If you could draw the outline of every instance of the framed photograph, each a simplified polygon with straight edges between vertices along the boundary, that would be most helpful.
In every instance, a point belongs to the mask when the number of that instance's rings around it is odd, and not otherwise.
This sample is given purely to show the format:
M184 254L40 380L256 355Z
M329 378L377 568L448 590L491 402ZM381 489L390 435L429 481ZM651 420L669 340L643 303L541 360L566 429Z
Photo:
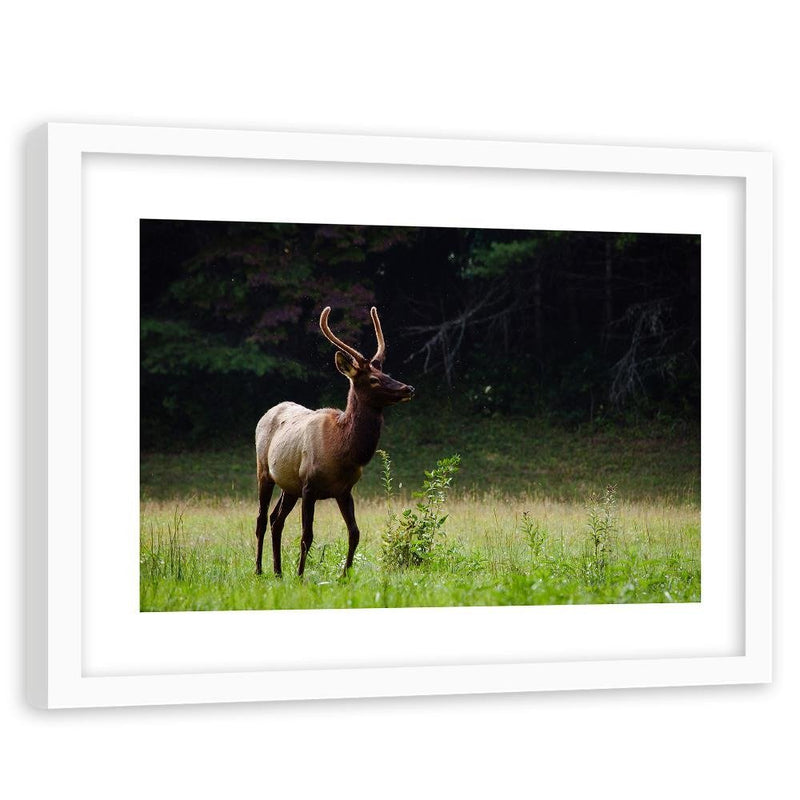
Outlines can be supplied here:
M27 619L29 702L48 708L752 683L771 680L772 164L766 153L87 125L49 124L31 134L28 151Z

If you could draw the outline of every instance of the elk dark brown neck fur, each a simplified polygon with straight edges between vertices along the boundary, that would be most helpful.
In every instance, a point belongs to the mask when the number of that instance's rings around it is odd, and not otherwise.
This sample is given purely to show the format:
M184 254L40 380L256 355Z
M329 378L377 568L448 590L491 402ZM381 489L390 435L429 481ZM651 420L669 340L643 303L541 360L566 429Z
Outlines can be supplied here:
M346 409L341 415L338 421L342 434L344 447L348 459L355 465L364 466L372 459L377 448L384 420L383 409L369 404L367 400L360 397L355 387L351 386L348 395L348 400Z
M345 563L345 573L351 568L360 533L355 519L352 489L362 475L362 467L371 460L377 448L383 422L383 409L387 406L411 400L415 389L394 379L382 371L386 348L377 311L373 306L370 312L378 345L375 355L370 360L334 335L327 324L331 308L327 306L320 315L320 330L337 349L334 361L337 368L350 382L347 405L343 412L332 409L310 410L292 402L283 402L272 408L261 418L256 429L257 472L259 488L259 511L256 527L257 552L256 573L261 574L263 543L268 521L271 528L274 572L281 576L281 538L285 520L298 501L302 499L302 533L298 574L302 576L308 551L313 541L314 506L318 499L335 498L348 529L348 551ZM280 498L270 514L269 505L276 484L281 490Z

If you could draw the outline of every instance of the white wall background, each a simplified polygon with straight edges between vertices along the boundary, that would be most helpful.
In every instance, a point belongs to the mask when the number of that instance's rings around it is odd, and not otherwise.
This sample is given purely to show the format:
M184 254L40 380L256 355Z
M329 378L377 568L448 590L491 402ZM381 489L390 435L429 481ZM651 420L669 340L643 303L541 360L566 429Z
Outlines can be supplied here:
M392 797L527 794L562 797L696 797L746 793L782 796L797 783L795 767L798 694L797 591L792 583L800 560L790 457L798 441L794 375L800 254L794 223L800 213L800 131L796 104L797 46L788 4L592 2L504 3L244 3L48 3L30 0L5 10L0 61L3 103L0 261L5 279L0 298L4 425L1 482L7 544L0 568L0 732L3 736L0 791L18 787L12 796L144 797L339 794ZM292 704L41 712L28 708L23 696L22 391L23 147L27 132L44 121L73 121L772 150L776 169L776 352L775 683L765 686Z

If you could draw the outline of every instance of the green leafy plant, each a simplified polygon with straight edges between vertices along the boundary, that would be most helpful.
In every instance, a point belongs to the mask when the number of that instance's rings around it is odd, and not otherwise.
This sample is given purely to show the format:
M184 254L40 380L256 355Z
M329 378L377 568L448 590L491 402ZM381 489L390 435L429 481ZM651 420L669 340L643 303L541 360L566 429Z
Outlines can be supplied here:
M388 452L380 448L376 453L381 460L382 464L380 475L380 482L387 499L387 504L391 503L394 493L393 488L392 463Z
M599 575L604 574L609 560L612 538L616 529L616 485L607 485L603 495L592 494L587 509L588 513L589 541L593 551L593 569Z
M533 519L528 511L523 511L520 523L520 528L527 545L529 549L533 560L538 561L541 559L547 538L547 531L540 526L539 522Z
M441 512L454 477L460 466L461 456L457 455L439 460L433 470L425 472L425 478L421 490L412 495L419 500L414 509L408 508L397 514L389 503L386 528L382 537L381 561L384 566L391 568L402 568L420 565L431 558L439 541L444 535L444 526L448 515ZM383 464L381 479L388 500L391 501L392 493L391 460L385 452L379 451Z

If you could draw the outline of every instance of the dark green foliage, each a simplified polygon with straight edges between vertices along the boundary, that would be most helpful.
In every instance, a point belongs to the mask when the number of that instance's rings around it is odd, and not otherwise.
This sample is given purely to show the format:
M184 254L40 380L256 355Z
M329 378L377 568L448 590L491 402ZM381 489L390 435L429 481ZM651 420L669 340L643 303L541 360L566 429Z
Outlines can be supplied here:
M142 351L141 368L152 375L186 376L198 371L211 374L250 373L259 377L279 369L290 377L303 377L306 371L303 365L281 359L262 350L252 341L246 341L236 346L229 344L223 335L197 331L188 322L148 319L142 319L140 328Z
M570 424L651 418L658 414L695 421L699 413L699 333L700 249L698 236L647 234L144 220L141 224L141 425L143 450L162 450L249 439L261 413L286 398L311 406L343 405L347 387L334 370L332 348L317 330L320 310L332 305L331 325L344 340L368 351L375 345L367 309L379 306L389 348L387 368L399 377L435 392L440 402L458 401L466 412L484 416L544 414Z
M352 226L192 222L143 220L141 224L141 345L142 449L211 443L251 433L259 416L270 406L287 398L314 406L330 383L333 352L318 332L317 321L323 304L335 306L333 321L340 336L359 344L365 330L371 329L366 311L375 301L373 269L363 268L368 257L378 263L388 248L400 252L409 236L407 229Z

